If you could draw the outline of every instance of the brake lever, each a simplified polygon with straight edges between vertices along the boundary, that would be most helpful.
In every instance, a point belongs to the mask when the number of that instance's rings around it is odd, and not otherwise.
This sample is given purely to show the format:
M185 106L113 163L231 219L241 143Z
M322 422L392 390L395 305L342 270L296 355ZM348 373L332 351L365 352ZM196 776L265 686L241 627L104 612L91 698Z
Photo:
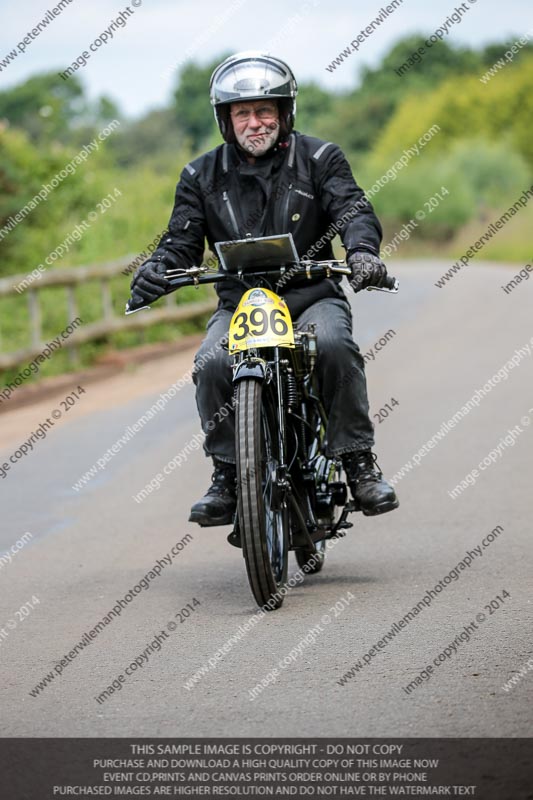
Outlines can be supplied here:
M200 266L194 266L188 269L182 268L166 268L164 275L168 280L170 289L165 294L169 294L181 285L180 280L185 277L189 277L193 279L194 285L198 285L198 277L211 271L208 267ZM144 309L150 309L151 305L143 305L136 308L131 308L131 298L126 302L125 315L128 315Z
M131 299L130 297L127 302L125 308L125 315L129 315L137 312L138 311L145 309L151 309L151 305L144 305L136 308L132 308L130 307Z
M194 278L201 275L213 272L214 274L218 270L213 270L206 266L195 266L188 268L171 267L166 269L165 270L164 276L168 278L185 277L190 277Z
M165 270L164 277L170 278L181 277L193 274L192 270L189 271L185 269L179 268L171 268Z
M125 315L133 314L144 309L151 309L151 305L146 304L135 308L131 308L131 298L129 298L126 304L125 311ZM180 281L179 279L183 277L183 274L179 275L169 277L169 284L170 290L165 293L167 295L171 293L175 288L180 286Z

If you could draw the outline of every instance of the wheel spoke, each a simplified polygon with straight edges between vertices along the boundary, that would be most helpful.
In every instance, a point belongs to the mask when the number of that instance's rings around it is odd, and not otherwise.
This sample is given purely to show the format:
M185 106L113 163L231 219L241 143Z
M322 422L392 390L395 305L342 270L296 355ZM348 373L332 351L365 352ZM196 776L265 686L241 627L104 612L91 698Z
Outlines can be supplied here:
M263 488L263 498L265 518L265 530L267 547L272 568L277 581L279 582L283 571L283 561L284 545L283 538L288 533L284 530L283 515L282 511L273 507L274 486L272 476L276 474L280 463L272 455L273 448L270 439L267 410L263 409L265 413L262 418L262 442L264 451L262 460L263 470L262 480Z

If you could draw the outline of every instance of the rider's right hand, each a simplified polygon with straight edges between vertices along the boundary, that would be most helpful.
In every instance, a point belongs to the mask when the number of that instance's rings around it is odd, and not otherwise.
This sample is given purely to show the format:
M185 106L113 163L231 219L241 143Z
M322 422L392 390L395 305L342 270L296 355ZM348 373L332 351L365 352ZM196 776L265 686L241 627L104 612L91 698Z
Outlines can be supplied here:
M388 276L386 267L382 260L378 256L367 251L356 251L348 252L347 261L347 265L352 269L352 276L350 283L354 291L357 292L370 287L381 287L386 286Z
M164 274L167 267L163 261L159 260L149 260L140 266L131 282L132 298L137 306L139 297L146 303L153 302L166 294L170 286L169 281Z

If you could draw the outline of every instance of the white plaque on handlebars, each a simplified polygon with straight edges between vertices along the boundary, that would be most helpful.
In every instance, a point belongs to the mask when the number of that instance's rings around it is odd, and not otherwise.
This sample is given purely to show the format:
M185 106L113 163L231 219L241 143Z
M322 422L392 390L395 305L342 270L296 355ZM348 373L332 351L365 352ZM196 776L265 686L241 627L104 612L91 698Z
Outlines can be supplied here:
M234 273L244 271L278 269L284 266L290 266L299 263L299 257L291 233L281 235L255 238L251 237L244 239L215 243L215 248L223 271Z

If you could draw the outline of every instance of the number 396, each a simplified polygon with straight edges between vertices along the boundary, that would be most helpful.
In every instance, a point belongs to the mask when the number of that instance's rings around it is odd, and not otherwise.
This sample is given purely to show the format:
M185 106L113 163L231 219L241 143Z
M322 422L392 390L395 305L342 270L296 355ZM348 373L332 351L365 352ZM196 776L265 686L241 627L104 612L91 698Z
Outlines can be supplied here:
M248 314L244 312L239 313L234 322L235 326L240 328L242 332L234 334L234 339L239 340L243 339L249 335L258 336L264 335L268 331L269 324L272 331L275 335L284 336L288 330L288 326L283 317L283 312L279 309L272 309L269 316L265 309L256 307Z

